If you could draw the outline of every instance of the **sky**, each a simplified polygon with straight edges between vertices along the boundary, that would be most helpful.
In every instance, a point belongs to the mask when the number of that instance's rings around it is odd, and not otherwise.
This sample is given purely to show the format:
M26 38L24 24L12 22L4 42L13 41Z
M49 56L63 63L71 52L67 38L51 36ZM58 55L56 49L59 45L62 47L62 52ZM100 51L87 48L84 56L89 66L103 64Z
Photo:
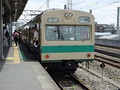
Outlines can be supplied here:
M93 14L95 18L95 22L97 22L99 24L114 24L116 27L117 19L117 8L120 7L120 0L72 0L72 9L75 10L80 10L88 12L91 10L92 10L92 14ZM28 0L28 1L25 8L23 9L26 10L37 10L41 11L46 10L46 5L47 7L46 0ZM60 9L64 9L64 5L68 5L68 0L49 0L49 9L56 8ZM24 11L23 14L20 16L19 21L21 21L22 23L23 19L31 19L35 16L27 16L23 15L26 13Z

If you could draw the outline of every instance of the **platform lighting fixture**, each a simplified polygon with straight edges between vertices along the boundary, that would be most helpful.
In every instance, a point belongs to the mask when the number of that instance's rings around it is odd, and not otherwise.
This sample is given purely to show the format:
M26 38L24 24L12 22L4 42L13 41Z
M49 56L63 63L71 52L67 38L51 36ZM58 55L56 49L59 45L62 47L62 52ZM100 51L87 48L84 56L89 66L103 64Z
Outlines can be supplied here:
M19 3L15 2L14 5L15 3L15 9L17 9L17 4Z
M16 15L18 10L16 9L15 9L15 13Z
M14 20L15 21L17 14L18 9L17 8L17 3L18 5L17 0L14 0L15 9L15 13Z
M17 2L14 2L15 5L17 5Z

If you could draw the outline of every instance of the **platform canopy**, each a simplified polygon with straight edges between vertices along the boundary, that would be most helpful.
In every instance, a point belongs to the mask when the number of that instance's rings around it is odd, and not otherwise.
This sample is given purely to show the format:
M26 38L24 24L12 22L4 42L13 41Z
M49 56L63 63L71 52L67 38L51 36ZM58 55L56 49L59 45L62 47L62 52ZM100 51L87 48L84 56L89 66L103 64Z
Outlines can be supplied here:
M11 11L12 21L12 22L14 21L18 21L16 20L19 18L23 11L26 5L28 0L3 0L3 23L9 23L10 19L10 13Z

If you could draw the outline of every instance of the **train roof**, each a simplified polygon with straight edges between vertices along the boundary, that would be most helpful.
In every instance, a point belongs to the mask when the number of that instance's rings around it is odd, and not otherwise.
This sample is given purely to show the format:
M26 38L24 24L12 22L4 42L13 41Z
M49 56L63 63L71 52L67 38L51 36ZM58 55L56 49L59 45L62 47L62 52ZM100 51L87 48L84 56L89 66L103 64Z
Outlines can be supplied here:
M52 9L48 9L44 11L43 11L32 19L24 25L22 27L26 26L27 25L32 24L34 20L36 20L41 17L42 14L50 11L63 10L69 10L67 9L62 9L54 8ZM81 11L89 14L90 14L90 13L83 11ZM80 10L76 10L74 11L78 11Z
M31 23L38 18L44 13L49 11L60 10L62 9L54 8L52 9L48 9L44 11L43 11L32 19L24 25L24 26Z

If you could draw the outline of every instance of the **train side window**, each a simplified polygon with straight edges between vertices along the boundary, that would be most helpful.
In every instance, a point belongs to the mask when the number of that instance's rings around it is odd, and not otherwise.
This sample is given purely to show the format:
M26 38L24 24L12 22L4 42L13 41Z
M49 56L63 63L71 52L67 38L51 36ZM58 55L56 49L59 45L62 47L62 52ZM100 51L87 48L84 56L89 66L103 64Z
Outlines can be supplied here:
M58 30L57 26L46 26L46 40L58 40L58 35L59 37L58 32L57 28Z

